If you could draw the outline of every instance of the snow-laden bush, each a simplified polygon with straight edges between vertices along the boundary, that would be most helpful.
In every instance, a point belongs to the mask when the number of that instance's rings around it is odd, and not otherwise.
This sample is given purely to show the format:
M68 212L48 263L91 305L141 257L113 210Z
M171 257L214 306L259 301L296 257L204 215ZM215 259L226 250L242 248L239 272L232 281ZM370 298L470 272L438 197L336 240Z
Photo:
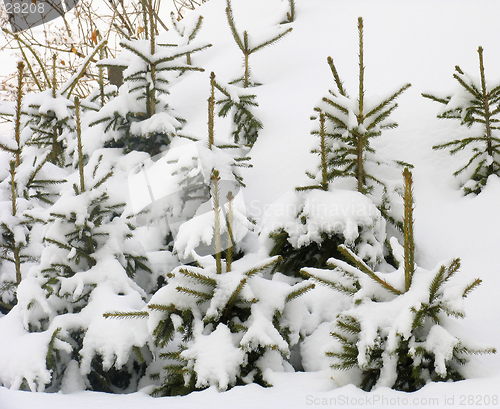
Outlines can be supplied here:
M39 226L36 220L29 216L27 212L32 209L43 208L54 201L58 193L57 187L67 173L48 162L50 155L46 149L31 146L32 132L26 125L26 117L24 112L28 103L25 101L23 89L23 75L24 64L18 63L18 81L17 98L13 114L14 118L13 130L10 137L0 137L0 148L2 152L0 161L4 169L1 175L0 190L0 257L4 261L0 275L0 308L8 310L15 302L15 292L27 270L26 263L32 261L36 261L40 255L41 247L40 242L41 238Z
M229 271L227 262L220 271L213 256L197 257L197 267L181 266L172 271L167 284L154 295L148 304L148 310L136 313L118 312L106 314L115 318L147 317L149 331L158 350L157 355L163 370L157 373L151 372L150 377L159 381L152 394L167 395L183 394L213 386L222 391L238 384L256 383L270 385L265 370L280 371L294 371L287 361L290 355L288 335L289 331L282 323L281 319L287 304L315 286L309 282L292 285L282 280L269 279L264 276L266 270L278 261L277 257L258 261L255 256L247 256L233 263Z
M15 308L21 316L24 332L20 337L28 342L38 339L37 351L45 357L46 371L50 376L41 376L41 369L25 372L21 368L12 372L8 386L43 390L47 387L55 391L63 386L67 376L79 374L82 386L97 390L116 391L134 389L140 375L145 369L144 356L131 354L133 350L143 346L145 341L134 329L128 333L105 323L101 315L113 305L120 305L124 308L141 308L145 303L148 294L135 282L147 283L150 272L142 246L133 238L132 227L124 217L120 217L120 209L124 206L109 197L105 184L114 174L106 165L101 163L102 155L96 155L82 173L77 172L70 177L61 192L60 198L49 208L29 212L32 217L46 222L44 245L39 264L33 267L18 288L18 304Z
M410 172L405 168L405 193L404 246L400 245L396 238L391 239L392 250L399 268L391 273L383 273L370 268L361 258L343 245L338 249L350 263L333 258L328 260L331 270L304 268L303 274L344 293L351 294L354 302L352 307L337 316L332 334L337 342L335 348L325 354L333 359L332 368L339 370L358 369L361 375L358 386L368 391L378 387L387 387L404 391L415 391L430 381L454 381L463 379L461 366L467 362L467 355L497 352L493 349L478 347L457 337L450 328L449 317L464 318L463 299L482 282L479 278L464 286L453 285L451 278L459 269L461 260L455 259L448 263L443 263L431 271L418 267L414 262L412 181Z
M361 16L358 20L359 44L359 91L357 97L351 98L344 87L332 58L328 57L328 61L337 89L331 91L314 110L319 114L319 128L311 132L319 136L319 146L312 151L320 156L319 172L307 173L317 184L300 189L320 188L326 190L328 185L355 190L369 197L381 212L385 219L400 229L402 217L400 211L402 185L400 173L403 163L383 157L373 148L373 140L381 135L384 130L396 128L398 124L389 118L398 105L395 100L412 85L406 84L383 96L367 97L365 91L363 21Z
M280 255L284 258L277 265L276 270L288 275L299 275L299 270L303 267L324 267L327 259L338 254L337 247L344 243L354 250L370 265L375 265L383 261L386 223L380 212L367 197L360 193L347 190L333 189L327 191L317 189L305 191L291 192L284 196L267 209L260 233L261 247L271 255Z
M185 121L176 116L166 97L169 93L170 84L179 74L188 71L203 71L203 69L179 61L179 59L211 46L210 44L190 44L183 39L179 45L158 43L155 36L149 40L121 40L120 45L124 49L117 59L106 59L99 62L99 67L111 67L123 71L124 83L119 89L118 95L99 110L91 120L90 126L102 125L96 129L102 129L105 134L106 147L122 147L125 153L135 150L147 152L153 156L164 151ZM169 41L168 35L164 41Z
M471 133L464 138L456 139L443 143L434 145L432 149L449 149L451 156L463 150L468 149L471 155L465 164L454 172L453 176L462 176L461 183L465 194L473 193L478 195L485 186L490 175L498 175L500 171L500 139L497 135L500 128L498 125L500 109L500 84L490 85L486 82L483 59L483 47L478 48L480 72L479 78L470 75L462 71L460 67L456 66L453 76L460 86L451 96L439 97L425 93L421 95L444 105L437 117L443 119L452 119L459 120L464 125L471 129Z

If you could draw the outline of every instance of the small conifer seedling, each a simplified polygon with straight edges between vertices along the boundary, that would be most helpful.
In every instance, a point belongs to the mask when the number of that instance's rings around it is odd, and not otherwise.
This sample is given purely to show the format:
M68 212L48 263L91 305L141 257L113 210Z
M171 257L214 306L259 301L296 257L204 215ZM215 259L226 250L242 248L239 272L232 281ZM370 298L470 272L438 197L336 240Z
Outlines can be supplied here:
M466 172L468 180L463 184L463 190L466 195L470 193L479 194L486 184L489 175L500 175L500 139L496 134L500 127L500 84L489 86L486 81L483 58L483 47L478 47L480 78L476 79L468 75L457 65L453 76L461 86L460 93L442 98L429 94L422 93L422 96L445 105L444 109L437 118L460 120L461 124L471 128L476 125L482 130L467 137L432 146L434 150L449 149L451 155L468 148L473 152L467 163L454 172L454 177Z
M232 111L233 129L231 133L234 143L251 147L257 140L259 131L263 128L263 124L253 113L252 108L259 106L255 100L256 94L245 94L240 91L240 88L229 84L224 86L219 83L215 80L215 75L212 71L211 78L211 83L212 93L209 101L209 124L213 125L214 105L221 105L217 116L225 117ZM214 92L216 88L223 95L221 99L215 100ZM213 118L211 123L210 118Z
M251 86L261 85L250 81L250 72L249 59L250 55L266 47L275 43L293 30L289 28L285 30L281 30L276 36L258 44L251 44L249 35L247 31L243 31L242 36L237 30L230 0L227 0L226 14L229 25L234 39L244 56L244 76L232 82L235 83L242 83L244 88Z
M123 148L125 153L135 150L148 152L152 156L159 154L169 145L172 138L177 135L177 131L183 126L185 120L175 115L165 98L169 95L170 82L172 78L172 73L184 73L188 71L204 71L202 68L179 62L180 57L190 57L193 53L209 48L211 44L194 44L190 43L185 45L167 44L158 44L151 38L147 40L122 40L120 45L126 51L116 59L106 59L99 62L97 66L106 67L115 67L123 70L124 84L120 87L118 95L104 106L92 119L89 125L94 126L102 124L106 139L104 147Z
M8 168L8 176L0 184L0 192L6 192L0 196L0 202L5 202L1 207L5 209L2 215L0 226L0 258L10 263L14 266L15 279L9 279L8 269L5 265L0 274L0 300L6 309L7 302L14 302L14 289L22 282L22 263L36 260L39 255L30 248L30 242L34 233L33 228L37 221L29 215L29 211L39 206L50 204L57 194L49 187L63 181L54 180L46 169L48 160L51 154L49 149L39 149L35 147L29 146L29 140L22 135L25 124L23 117L25 113L23 83L25 65L21 61L18 65L18 76L17 95L14 116L14 125L13 138L0 138L0 149L11 155Z
M454 381L465 379L461 367L468 361L469 354L496 353L495 349L475 346L456 337L449 329L450 317L463 318L465 313L457 301L457 296L463 299L482 282L478 278L459 290L450 281L460 268L460 259L456 258L448 263L444 263L431 271L418 267L415 262L415 248L413 240L413 209L412 176L407 167L404 172L405 190L404 244L400 245L394 237L391 242L399 268L390 274L373 271L357 254L344 246L338 248L348 262L332 258L328 262L330 270L303 268L302 274L334 289L353 296L354 304L352 308L338 315L331 335L337 342L335 349L325 354L333 359L332 368L338 370L357 368L361 373L360 387L368 392L376 387L386 387L409 392L420 389L429 381Z
M357 191L370 197L387 220L401 228L401 223L391 206L395 200L394 194L399 188L397 183L387 183L379 175L381 166L396 168L406 165L401 162L389 160L380 157L372 146L372 140L381 135L383 130L396 128L399 124L389 120L390 114L399 106L394 101L412 85L408 83L402 86L383 99L368 99L365 94L365 75L363 29L363 18L358 18L359 47L359 91L355 101L350 97L344 87L332 58L328 57L327 61L333 75L337 90L330 90L330 95L323 98L321 105L315 108L320 118L320 129L312 132L319 135L322 139L321 166L321 175L310 175L316 183L312 187L318 186L325 190L326 183L332 182L337 178L354 179Z

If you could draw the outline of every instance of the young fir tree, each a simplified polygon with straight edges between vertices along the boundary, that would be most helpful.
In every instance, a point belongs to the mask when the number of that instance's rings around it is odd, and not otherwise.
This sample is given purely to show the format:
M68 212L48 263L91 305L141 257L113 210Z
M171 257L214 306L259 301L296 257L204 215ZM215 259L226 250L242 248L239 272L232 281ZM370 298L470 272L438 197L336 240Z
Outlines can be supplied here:
M213 104L221 105L218 114L219 117L226 117L232 110L232 119L233 125L232 138L234 143L252 147L257 140L259 131L263 128L262 122L256 117L252 111L252 107L257 107L258 103L255 101L256 95L251 93L251 95L242 93L238 88L228 84L224 86L218 83L215 79L215 75L212 71L211 76L211 90L210 103ZM215 89L219 90L223 95L221 99L215 100ZM211 110L215 109L212 105Z
M175 30L179 35L182 39L182 43L178 45L188 45L192 41L193 41L200 31L203 21L203 16L199 16L194 25L188 27L184 25L181 26L177 20L174 12L171 12L171 18L172 24ZM191 53L186 53L186 62L188 65L192 65Z
M341 292L352 295L354 299L354 307L338 315L332 335L337 342L337 348L325 354L333 359L332 369L341 370L357 368L361 374L360 388L369 391L377 387L386 387L409 392L420 389L429 381L455 381L463 379L461 368L468 360L466 355L497 352L490 348L479 348L453 335L448 328L449 317L463 318L465 314L461 303L457 299L464 298L482 282L478 278L458 291L456 286L451 285L450 280L460 267L460 259L455 259L447 264L442 264L430 272L419 267L415 264L415 248L413 234L413 197L412 176L407 167L404 172L405 186L404 246L400 245L394 237L391 243L400 268L390 274L375 271L353 252L343 245L338 249L350 263L333 258L329 260L330 270L325 270L306 268L301 271L304 275Z
M193 44L177 45L157 43L155 29L151 28L148 40L122 40L120 44L125 51L117 59L104 59L97 64L101 67L113 67L123 70L124 84L120 87L118 95L103 107L99 111L91 121L90 126L102 124L106 142L105 147L118 147L123 148L125 153L135 150L147 152L153 156L164 151L185 121L176 116L166 100L171 82L177 74L189 71L203 71L203 69L178 61L182 57L187 56L211 46L210 44Z
M327 58L337 89L336 91L329 90L330 95L322 99L322 104L315 109L319 114L321 130L314 130L313 134L320 134L322 144L319 152L321 156L320 172L310 175L316 184L305 188L318 188L325 189L326 183L341 178L351 180L355 189L370 198L388 221L401 228L401 218L397 211L398 192L402 187L396 178L389 180L381 178L382 171L395 171L405 164L380 157L372 146L373 139L380 136L383 130L396 128L398 124L388 119L398 105L394 101L412 85L408 83L391 93L387 97L374 99L365 97L365 77L363 27L363 21L361 16L358 20L359 46L359 88L356 100L350 97L344 87L332 58Z
M24 65L21 61L18 65L18 85L14 121L13 139L3 137L0 143L0 149L10 155L8 171L9 175L0 185L6 196L2 195L1 239L0 244L2 259L11 263L14 268L13 277L8 272L9 268L4 268L0 280L0 298L3 308L7 308L16 302L15 295L15 289L21 282L23 275L22 268L23 264L29 261L34 261L39 257L37 221L28 215L26 211L51 203L58 194L53 186L63 181L54 179L54 174L61 174L53 168L49 168L48 159L50 154L47 150L28 146L30 133L26 131L23 116L23 73Z
M80 123L80 101L75 99L78 170L72 174L59 199L48 209L30 212L31 216L47 223L44 241L45 247L42 252L39 265L31 273L24 286L19 287L19 303L25 314L27 331L53 335L49 339L45 335L39 339L48 339L47 368L52 372L48 388L55 391L60 389L69 373L78 372L84 386L94 390L115 391L133 389L138 375L146 368L140 356L133 357L134 339L122 333L120 344L116 343L98 319L107 304L113 302L134 306L143 305L147 293L135 282L146 282L142 277L151 274L142 246L133 237L133 226L120 213L124 204L117 203L108 194L106 185L113 178L113 171L102 160L102 155L94 155L84 167Z
M215 169L212 175L214 222L214 256L200 257L192 251L197 266L182 266L173 270L168 278L168 284L157 292L148 304L148 309L138 312L109 312L105 317L124 318L140 317L149 319L149 327L157 350L156 355L162 367L162 372L150 371L151 379L159 381L152 394L161 396L180 395L214 386L223 391L235 385L254 382L267 386L269 382L264 375L265 369L282 370L287 367L286 360L290 354L286 328L281 325L280 319L287 304L314 287L311 283L299 284L295 286L263 278L263 272L280 259L275 257L256 262L253 257L243 258L233 263L232 257L233 243L231 234L233 220L231 203L233 198L228 196L228 249L223 263L222 254L222 214L219 201L219 173Z
M500 128L499 124L500 120L500 85L488 86L485 77L483 58L483 47L478 47L480 78L475 78L463 72L460 67L456 66L453 76L461 87L455 95L449 96L443 98L428 94L421 95L446 106L438 116L439 118L460 120L461 124L471 128L473 135L433 146L433 149L448 149L452 155L465 149L471 150L472 155L465 165L454 172L454 177L465 173L468 180L463 184L463 190L466 195L470 193L479 194L486 184L489 175L499 175L500 169L500 139L495 133Z
M52 63L52 75L49 82L49 89L29 96L26 100L25 114L27 118L26 124L33 132L28 144L50 150L48 161L60 167L65 167L67 158L65 157L67 153L66 139L75 133L75 119L74 104L71 97L80 79L98 52L104 49L106 42L102 40L82 63L75 74L58 88L57 71L57 54L53 54Z
M164 236L164 250L171 251L185 263L189 262L191 249L201 255L212 254L213 234L207 235L207 225L213 224L210 201L211 175L215 165L221 177L221 204L230 191L233 196L233 208L235 216L235 258L240 254L240 241L254 226L245 214L245 205L240 191L244 184L238 168L252 166L248 162L247 147L216 140L214 127L215 103L214 93L215 89L213 76L212 81L212 92L208 102L208 142L189 138L193 142L188 142L167 150L160 159L148 163L133 175L133 196L150 197L150 202L137 217L148 226L154 226Z
M242 77L231 82L234 83L241 83L244 88L261 85L250 80L250 75L249 56L262 49L275 43L293 30L291 28L285 29L279 28L278 33L266 41L256 44L252 43L251 38L245 29L241 35L237 30L230 0L227 0L226 14L229 25L234 39L239 48L242 52L244 57L244 72Z
M398 228L402 228L401 199L402 184L399 175L387 180L403 163L387 160L379 156L371 145L373 139L381 135L382 130L394 128L398 125L387 120L397 105L394 100L411 85L407 84L385 98L366 101L364 80L363 21L358 18L359 44L359 91L357 99L353 101L345 90L332 59L327 59L337 87L337 91L330 91L330 96L323 98L321 106L317 107L319 126L311 132L318 137L318 145L312 152L320 158L317 172L306 172L314 184L296 188L297 193L285 207L295 209L295 214L290 214L279 221L272 217L265 221L261 234L264 246L268 248L269 254L283 256L282 262L277 264L276 270L288 275L298 275L302 267L324 268L329 257L344 257L338 250L339 245L346 245L373 268L391 256L386 244L386 224L381 222L380 216ZM350 229L352 225L358 226L356 230Z
M240 194L234 190L243 182L235 170L235 165L242 165L248 158L235 159L227 150L238 151L238 146L217 146L214 134L214 96L209 97L208 146L198 148L200 164L210 170L210 201L199 207L193 218L181 224L173 246L183 259L190 255L191 264L178 267L168 274L166 285L155 293L145 310L137 312L109 312L105 317L124 318L148 318L148 327L155 346L157 362L149 369L150 377L158 383L152 394L159 395L176 395L215 386L222 391L238 384L257 382L264 385L270 384L264 374L266 367L281 370L288 366L286 360L290 354L287 328L280 321L286 304L315 286L310 283L301 283L296 286L264 278L263 273L280 259L275 257L259 261L253 256L239 254L238 244L252 226L240 208L242 202ZM200 256L199 251L209 248L208 256Z
M300 270L304 267L325 268L330 257L342 257L338 250L338 245L345 245L358 253L363 260L371 266L377 266L384 262L384 244L386 240L386 223L380 212L370 200L359 192L336 189L310 189L291 192L268 208L260 230L261 244L271 256L279 255L283 259L275 265L275 270L286 275L300 277Z

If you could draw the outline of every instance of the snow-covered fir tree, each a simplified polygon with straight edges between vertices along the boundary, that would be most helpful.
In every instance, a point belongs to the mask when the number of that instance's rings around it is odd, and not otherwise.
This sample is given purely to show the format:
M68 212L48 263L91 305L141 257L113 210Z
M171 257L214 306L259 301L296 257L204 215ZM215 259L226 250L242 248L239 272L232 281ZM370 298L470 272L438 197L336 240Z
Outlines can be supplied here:
M395 237L391 241L395 257L399 265L398 269L390 273L379 272L369 267L360 257L343 245L340 250L347 262L334 258L328 260L329 269L304 268L301 273L338 291L352 295L354 303L353 307L339 314L331 334L337 342L334 350L325 354L333 359L332 368L339 370L355 368L361 373L359 386L367 391L380 387L386 387L411 392L419 389L430 381L455 381L464 379L462 367L468 360L468 354L495 353L495 348L485 348L455 336L450 328L449 317L461 318L465 317L463 301L481 282L479 278L462 287L451 284L452 278L460 269L460 259L444 262L431 271L419 267L415 261L415 247L413 235L413 184L411 172L406 168L404 172L405 190L404 245L400 245Z
M379 176L381 166L394 171L400 163L381 158L370 145L372 139L380 135L383 129L394 128L397 124L386 119L397 106L393 101L411 85L405 85L386 98L365 102L363 48L363 20L358 18L359 44L359 94L356 101L351 100L344 88L332 59L327 58L337 87L337 92L330 91L330 96L323 98L322 104L316 108L319 118L319 127L312 132L319 139L317 147L311 152L319 156L318 172L306 172L314 184L297 188L297 193L288 197L289 203L282 203L277 206L293 209L279 221L272 217L265 221L261 234L264 245L269 249L269 254L283 256L283 261L277 265L278 271L298 275L302 267L324 267L327 259L335 255L340 256L337 250L339 245L346 244L372 266L379 264L388 256L388 250L383 247L387 237L385 220L401 227L401 186L400 177L389 180Z
M145 361L141 354L133 355L134 345L141 344L133 334L123 335L119 345L109 331L102 331L106 324L94 318L101 315L111 302L132 306L142 306L146 301L150 271L145 253L140 243L133 238L133 226L120 214L124 204L109 196L107 185L113 177L113 172L108 163L103 163L103 153L96 152L84 167L80 126L80 101L75 99L78 171L69 176L58 200L47 209L31 210L30 214L34 219L46 221L44 244L39 264L34 266L18 289L18 307L23 317L23 324L28 332L40 334L40 342L45 342L47 372L48 376L29 378L26 373L18 382L26 382L26 386L33 390L58 390L63 387L68 377L78 377L83 388L110 391L134 389L141 372L145 370Z
M23 93L23 75L24 63L18 63L18 84L17 97L12 134L12 138L1 138L0 147L5 154L5 161L7 173L0 185L1 193L1 257L4 262L0 276L0 300L3 308L9 308L16 303L16 289L26 272L23 263L36 261L40 255L41 247L39 243L41 231L38 221L26 214L31 209L42 208L57 198L57 184L62 183L64 173L48 162L50 155L49 150L30 145L32 135L23 114L26 105Z
M411 84L406 84L382 97L367 97L365 93L365 80L363 21L361 16L358 20L359 46L359 90L356 98L351 98L344 87L332 58L327 59L337 89L329 91L330 95L323 98L322 103L315 109L318 114L320 126L312 132L320 135L321 144L315 152L320 154L321 162L318 172L309 176L315 181L314 189L317 185L324 189L327 180L335 186L348 187L368 196L377 207L388 222L400 228L402 217L399 211L401 200L402 183L399 176L401 167L406 164L385 158L376 152L372 145L373 139L380 136L383 130L396 128L398 124L388 119L398 105L394 102Z
M500 169L500 139L497 135L500 119L500 85L488 85L486 81L483 58L483 47L478 47L480 75L479 79L465 73L457 65L453 76L461 86L453 96L439 97L429 94L421 94L425 97L444 105L437 118L460 120L461 124L471 129L471 136L435 145L432 149L449 149L451 155L467 149L471 151L472 155L465 164L453 173L454 176L464 175L466 179L462 182L464 194L479 194L486 184L489 176L494 175L499 175Z
M266 370L281 371L293 370L287 360L290 356L289 337L290 330L284 325L281 319L287 304L314 287L312 283L301 283L294 286L280 280L270 279L263 274L280 258L275 257L259 261L255 256L250 255L233 262L231 235L227 236L230 242L222 262L222 239L219 216L215 216L215 256L199 257L193 249L191 254L197 266L180 266L169 274L168 283L153 296L146 309L138 312L108 312L105 317L122 318L147 318L149 331L156 348L157 363L150 367L150 376L157 386L151 390L154 395L166 396L183 394L213 386L222 391L236 385L254 382L268 386L271 382L265 377ZM215 186L213 202L215 214L222 213L218 209L218 175L215 171L212 179ZM232 232L232 211L230 199L227 229Z
M182 126L185 121L176 115L168 102L169 86L180 74L189 71L203 71L203 68L197 67L190 64L191 54L208 48L212 44L204 43L190 43L191 36L187 40L181 37L179 44L167 44L159 42L153 28L149 39L143 40L124 39L119 43L124 50L118 58L101 60L97 65L123 70L124 83L120 88L117 96L105 105L91 120L91 126L101 125L97 128L105 132L106 147L122 147L125 153L134 150L147 152L153 156L165 150ZM201 22L192 32L193 36L200 30ZM186 63L179 60L188 55L190 60Z

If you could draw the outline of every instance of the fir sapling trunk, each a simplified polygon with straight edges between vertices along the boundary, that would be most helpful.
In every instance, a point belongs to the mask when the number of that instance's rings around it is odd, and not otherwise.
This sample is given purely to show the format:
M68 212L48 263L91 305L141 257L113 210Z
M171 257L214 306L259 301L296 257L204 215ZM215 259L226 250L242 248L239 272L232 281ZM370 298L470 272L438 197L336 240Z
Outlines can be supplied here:
M219 172L214 169L211 177L213 184L213 188L214 214L215 218L214 227L215 255L216 261L216 270L217 274L222 274L222 264L221 259L222 255L220 231L219 193L219 183L220 179Z
M248 51L244 51L244 70L245 68L244 75L244 88L248 88L249 86L249 74L250 76L249 67L249 55L250 55ZM246 31L244 31L244 40L246 45L248 45L248 35Z
M100 105L102 108L105 104L104 80L104 67L99 65L98 67L99 85L100 103ZM104 47L100 47L100 60L103 60L105 57L105 51Z
M24 63L19 61L18 66L18 83L16 103L15 120L15 131L16 149L14 153L15 159L10 162L11 192L12 215L15 217L17 214L17 191L16 172L21 163L21 140L20 136L21 132L21 115L23 92L22 85L23 87L23 77ZM16 274L16 284L19 285L22 279L21 272L20 248L16 240L15 234L13 234L12 245L13 256Z
M80 191L83 192L85 191L84 172L83 153L81 135L81 131L80 108L80 102L78 97L75 97L75 102L76 124L77 143L78 155L78 163L80 182Z
M487 148L487 152L490 157L493 157L493 151L491 133L491 126L490 119L491 115L489 101L489 97L488 92L486 87L486 83L484 71L483 56L483 48L479 47L478 49L480 65L481 84L482 92L482 101L484 109L484 119L486 135ZM494 173L493 166L493 162L488 166L490 173Z
M227 220L228 238L226 256L226 272L230 272L232 264L233 258L233 243L234 243L232 230L233 220L233 215L232 202L234 197L231 191L227 194L228 205Z
M52 131L52 155L51 159L52 163L57 164L58 162L58 139L59 131L57 121L55 121ZM52 86L52 96L55 100L57 96L57 82L56 67L56 63L57 55L53 53L53 63Z
M11 160L10 165L10 172L11 182L10 180L11 188L11 192L12 216L16 217L17 213L17 193L16 172L17 168L15 162ZM22 279L21 272L21 268L20 247L16 240L16 235L12 231L12 249L13 259L15 267L16 277L16 284L19 285Z
M150 0L143 0L142 2L144 26L145 28L146 39L149 39L150 47L150 53L153 57L155 53L155 45L156 31L154 13L153 7ZM156 111L156 67L155 63L151 63L149 67L151 79L151 83L146 86L146 109L148 117L150 117L154 115Z
M325 135L325 117L323 111L320 114L320 138L321 160L321 167L322 177L321 188L326 191L328 190L328 180L327 167L328 169L327 160L327 153Z
M17 64L18 72L18 82L16 103L15 118L15 126L14 130L17 147L14 153L15 157L15 163L16 167L20 166L21 146L21 140L20 136L21 132L21 116L22 104L23 92L22 88L23 84L23 76L24 64L22 61Z
M358 117L358 128L356 133L357 141L357 154L358 158L357 179L357 188L358 192L363 193L364 181L364 173L363 169L364 165L364 160L363 156L364 150L364 141L363 132L359 130L359 125L364 123L365 118L363 113L364 103L364 71L363 40L363 21L361 17L358 20L359 44L359 87L358 110L359 110Z
M404 235L404 249L405 271L405 292L410 289L413 274L415 269L414 256L415 249L413 227L413 205L414 201L413 196L413 184L412 175L408 168L405 168L403 174L405 182L404 193L404 227L403 231Z
M211 151L214 142L214 118L215 96L215 73L211 71L210 80L211 92L210 96L208 100L208 146Z

